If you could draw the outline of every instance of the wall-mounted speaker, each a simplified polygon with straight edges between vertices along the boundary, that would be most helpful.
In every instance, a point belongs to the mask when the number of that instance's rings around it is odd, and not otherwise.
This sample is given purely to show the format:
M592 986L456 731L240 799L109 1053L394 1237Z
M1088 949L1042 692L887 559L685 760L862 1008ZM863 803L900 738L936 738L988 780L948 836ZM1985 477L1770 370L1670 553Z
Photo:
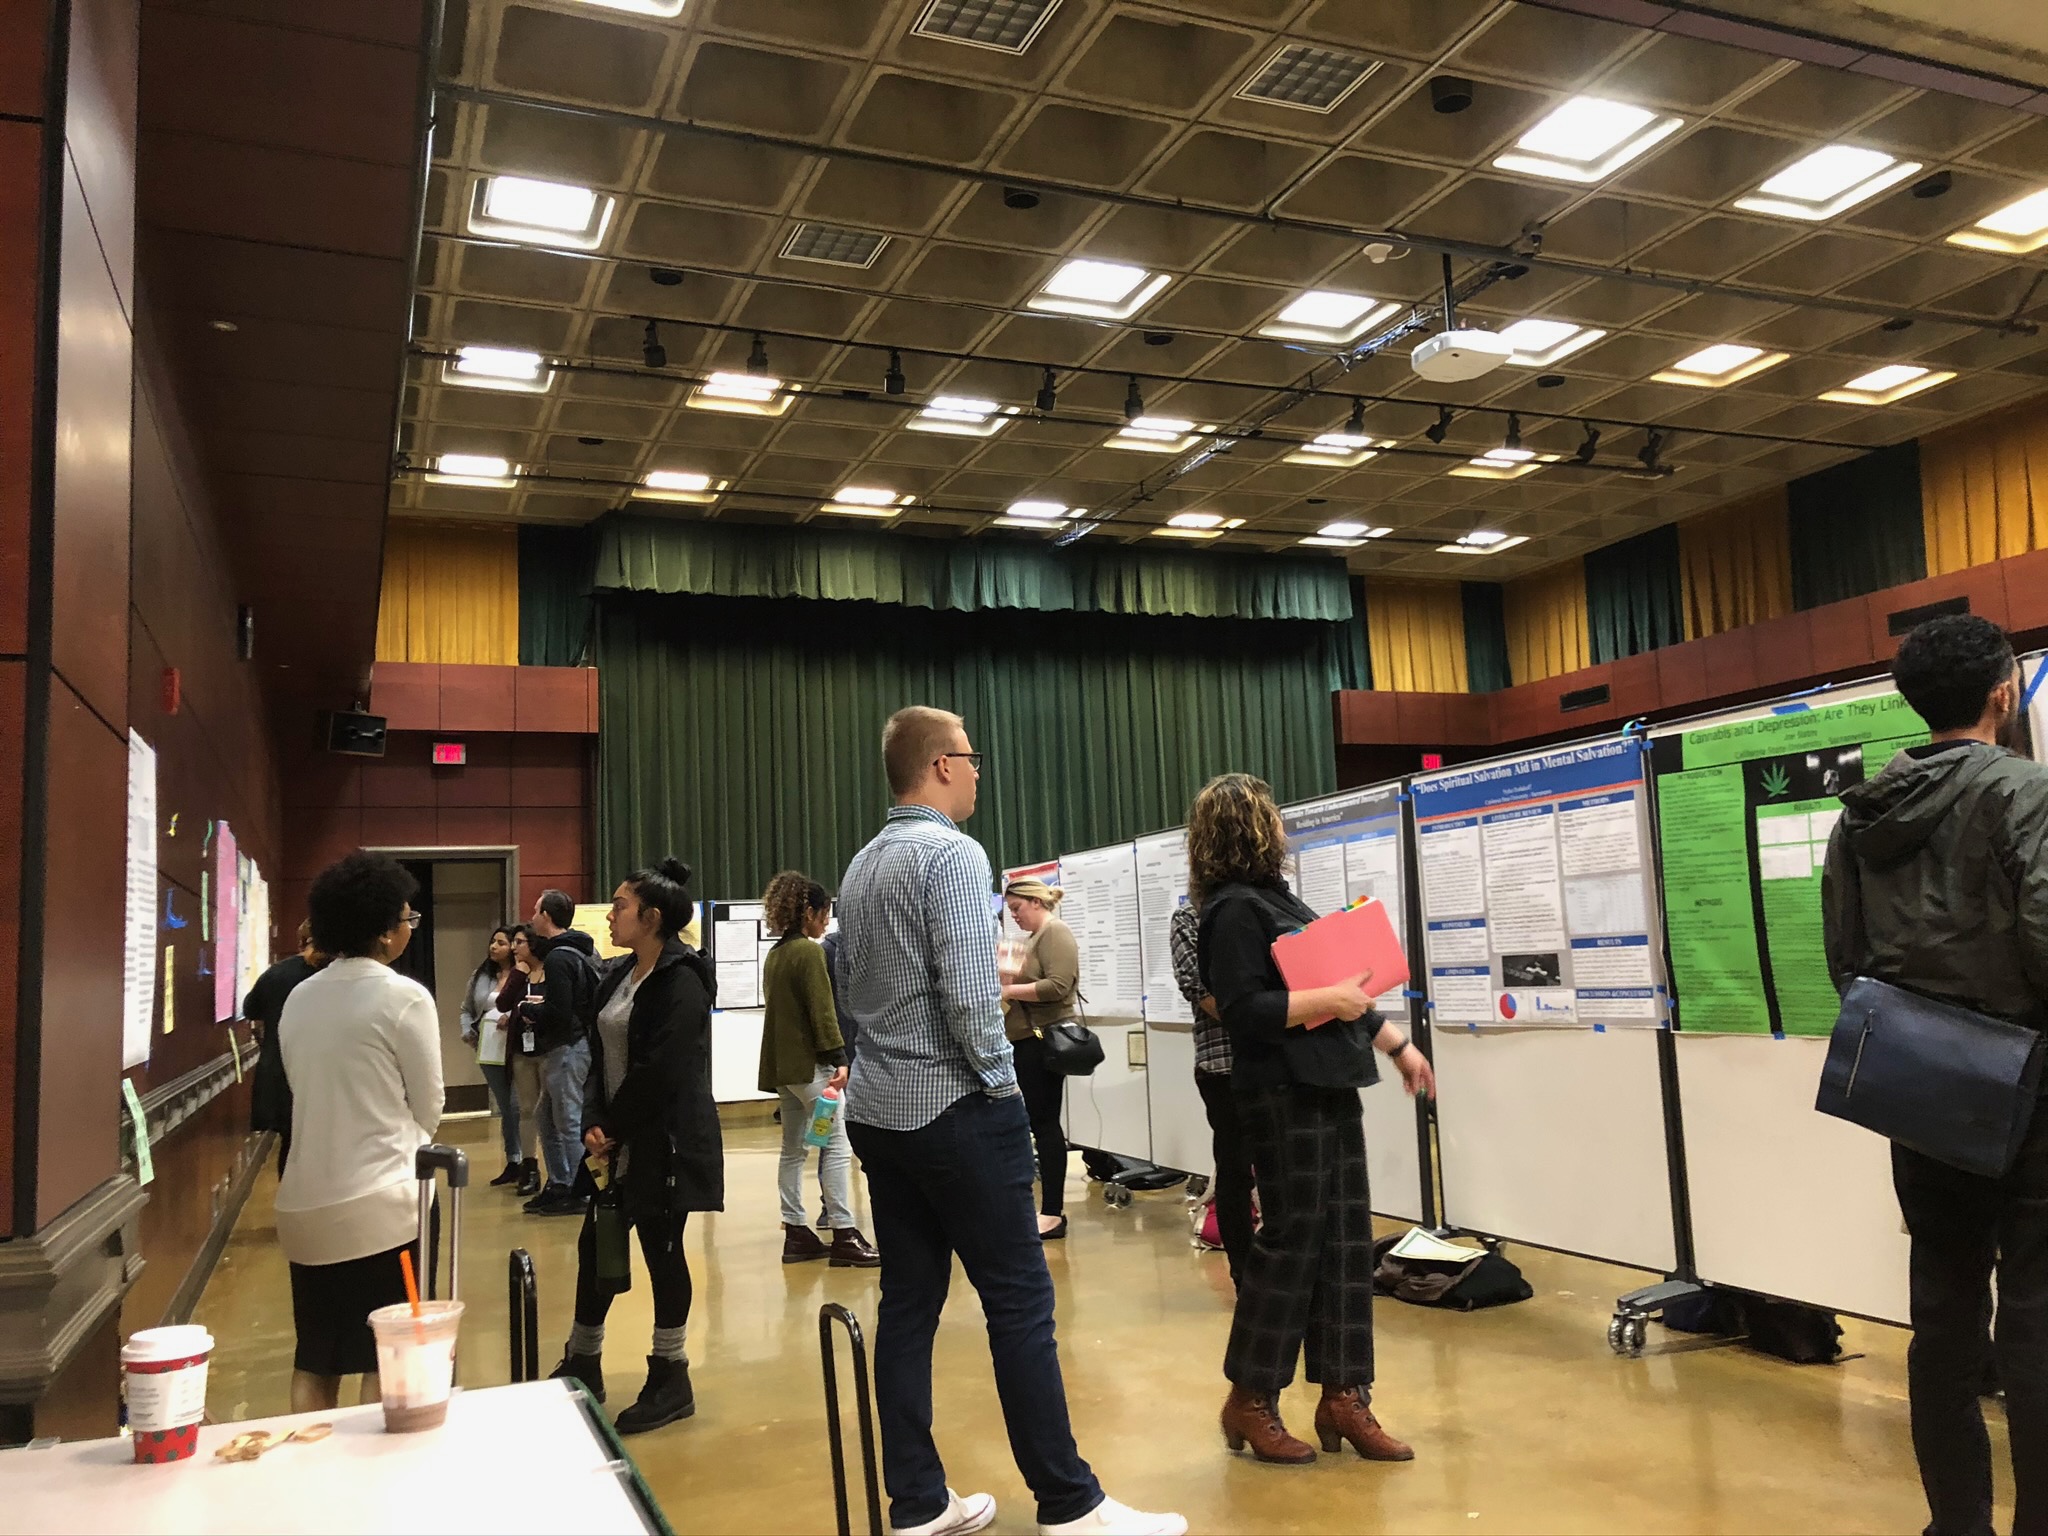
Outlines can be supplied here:
M377 757L385 756L387 727L386 717L363 713L335 711L327 716L327 749L338 754Z

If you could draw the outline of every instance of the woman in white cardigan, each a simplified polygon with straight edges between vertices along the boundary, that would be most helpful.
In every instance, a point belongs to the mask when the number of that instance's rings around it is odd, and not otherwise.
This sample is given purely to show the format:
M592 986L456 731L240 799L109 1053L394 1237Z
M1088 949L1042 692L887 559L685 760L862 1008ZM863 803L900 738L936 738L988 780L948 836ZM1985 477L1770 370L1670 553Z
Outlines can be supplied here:
M415 1152L432 1139L444 1108L440 1029L435 1003L424 986L389 969L421 919L411 906L417 884L397 861L357 851L322 872L308 894L315 944L334 958L324 970L299 985L287 1001L278 1030L285 1071L293 1092L292 1154L275 1201L278 1240L290 1265L296 1344L291 1406L299 1413L334 1408L345 1376L362 1375L361 1402L378 1398L376 1353L368 1313L406 1299L399 1255L419 1236Z

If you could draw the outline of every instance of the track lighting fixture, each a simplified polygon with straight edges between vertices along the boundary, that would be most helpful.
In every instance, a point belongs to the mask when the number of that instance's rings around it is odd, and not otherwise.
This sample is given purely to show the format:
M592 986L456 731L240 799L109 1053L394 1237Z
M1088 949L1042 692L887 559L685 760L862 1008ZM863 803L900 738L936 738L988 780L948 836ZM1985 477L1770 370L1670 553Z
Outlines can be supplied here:
M643 337L643 364L650 369L661 369L666 367L668 359L665 348L661 342L656 321L650 319L646 322Z
M906 379L902 368L900 350L892 348L889 354L889 363L884 382L885 394L892 397L904 395L906 388Z
M1133 421L1145 414L1145 402L1136 376L1131 374L1128 378L1128 388L1123 408L1126 421Z
M1521 450L1522 442L1519 414L1510 412L1502 447L1511 450Z
M1661 429L1651 428L1648 433L1646 443L1636 456L1646 470L1652 473L1661 473L1663 467L1659 461L1662 447L1665 440L1665 434Z
M1049 413L1056 409L1058 400L1055 375L1052 368L1046 367L1043 371L1040 387L1035 398L1036 409L1042 413Z
M762 334L757 332L752 335L752 346L746 364L747 372L754 374L767 374L769 367L769 359Z
M1364 400L1354 397L1344 431L1348 435L1354 437L1363 437L1365 432L1364 421Z
M1584 438L1573 454L1574 460L1581 465L1589 465L1593 462L1601 436L1600 432L1592 423L1588 422L1584 424Z
M1426 429L1424 435L1432 444L1440 445L1444 442L1455 415L1450 408L1440 406L1437 421Z

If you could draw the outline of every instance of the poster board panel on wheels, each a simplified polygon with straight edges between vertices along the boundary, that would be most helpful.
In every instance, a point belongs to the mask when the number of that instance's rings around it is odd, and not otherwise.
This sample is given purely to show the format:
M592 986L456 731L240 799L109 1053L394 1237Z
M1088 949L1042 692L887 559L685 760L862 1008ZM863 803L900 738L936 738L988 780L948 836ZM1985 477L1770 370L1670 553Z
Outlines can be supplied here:
M1143 970L1139 929L1139 884L1134 845L1122 844L1060 856L1058 883L1066 894L1058 912L1074 933L1079 951L1082 1016L1101 1041L1106 1058L1092 1075L1066 1081L1066 1132L1072 1145L1151 1162L1152 1156L1143 1016Z
M1151 1162L1206 1179L1213 1175L1213 1144L1196 1081L1192 1010L1178 988L1172 965L1170 925L1174 913L1187 902L1188 868L1184 828L1139 838L1134 846L1139 886L1139 926L1143 973L1147 1097L1152 1139Z
M1676 1266L1676 1238L1657 1036L1666 1016L1642 740L1625 735L1417 778L1412 785L1439 1101L1437 1115L1446 1220L1468 1229L1658 1271Z
M1398 782L1282 807L1282 817L1291 853L1290 881L1306 905L1322 916L1368 896L1383 903L1402 942L1408 941L1402 801ZM1405 1092L1398 1074L1381 1058L1381 1082L1361 1092L1372 1210L1379 1214L1416 1222L1424 1220L1417 1110ZM1411 1011L1399 992L1378 1000L1381 1011L1405 1028Z
M1907 1244L1891 1190L1888 1146L1881 1138L1814 1110L1815 1093L1837 1005L1821 942L1821 867L1843 790L1879 772L1895 753L1926 738L1924 726L1886 682L1717 715L1654 733L1651 758L1659 810L1662 877L1678 1028L1676 1051L1696 1267L1701 1280L1899 1323L1907 1316Z

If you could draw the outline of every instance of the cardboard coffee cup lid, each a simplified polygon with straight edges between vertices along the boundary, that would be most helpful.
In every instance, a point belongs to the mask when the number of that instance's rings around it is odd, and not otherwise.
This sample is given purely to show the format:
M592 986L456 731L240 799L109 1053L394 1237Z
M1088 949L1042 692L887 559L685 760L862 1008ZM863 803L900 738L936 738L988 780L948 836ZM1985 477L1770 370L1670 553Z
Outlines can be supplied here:
M130 1335L121 1352L122 1361L139 1363L204 1357L210 1353L215 1341L205 1326L193 1324L139 1330Z

